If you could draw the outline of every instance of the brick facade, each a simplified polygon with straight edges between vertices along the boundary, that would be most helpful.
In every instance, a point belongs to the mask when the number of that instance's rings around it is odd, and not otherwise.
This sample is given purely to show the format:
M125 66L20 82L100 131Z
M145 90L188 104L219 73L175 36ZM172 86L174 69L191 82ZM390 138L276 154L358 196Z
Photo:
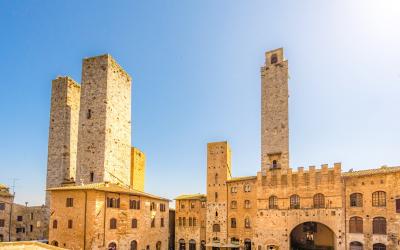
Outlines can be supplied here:
M400 167L385 167L360 171L342 172L341 163L335 163L330 168L326 163L319 167L311 166L307 168L300 167L295 170L290 167L289 162L288 99L288 61L284 59L283 48L266 52L266 63L261 68L261 105L261 169L255 176L241 177L231 177L230 150L227 142L208 143L207 162L207 210L201 211L206 218L206 248L228 248L250 250L329 249L342 250L381 249L395 250L400 248ZM176 235L187 235L187 228L176 226ZM178 237L176 237L176 246L180 246ZM220 225L219 229L213 227L216 223ZM196 238L200 237L193 234L189 237Z

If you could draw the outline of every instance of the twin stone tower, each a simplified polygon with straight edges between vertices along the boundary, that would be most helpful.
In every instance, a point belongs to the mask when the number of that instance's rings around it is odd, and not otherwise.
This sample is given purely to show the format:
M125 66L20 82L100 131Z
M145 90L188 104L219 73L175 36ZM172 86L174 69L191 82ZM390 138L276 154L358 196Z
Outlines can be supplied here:
M82 81L80 86L69 77L57 77L52 83L50 122L49 134L47 178L46 188L58 187L65 185L75 185L105 182L117 183L140 191L144 191L145 161L145 154L131 145L131 78L111 56L107 54L84 59L82 66ZM49 193L46 193L46 205L49 205Z
M82 67L82 82L80 86L69 77L59 77L52 82L52 90L48 153L47 188L57 187L64 185L75 185L105 182L118 183L140 191L144 191L145 159L145 154L131 146L131 77L117 63L109 54L84 59ZM289 163L288 93L288 64L283 55L283 49L277 49L266 53L266 66L261 69L262 87L261 94L262 107L261 144L261 169L264 173L269 169L279 168L287 171ZM46 204L49 205L49 194L46 194ZM280 66L270 67L272 63Z

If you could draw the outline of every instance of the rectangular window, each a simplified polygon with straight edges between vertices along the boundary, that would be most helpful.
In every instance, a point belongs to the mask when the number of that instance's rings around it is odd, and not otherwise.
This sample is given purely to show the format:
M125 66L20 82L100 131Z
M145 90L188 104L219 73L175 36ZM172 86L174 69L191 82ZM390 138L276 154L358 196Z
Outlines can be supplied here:
M155 226L155 219L154 217L151 221L151 228L154 228Z
M0 210L5 210L5 203L0 203Z
M25 233L25 228L23 227L18 227L20 228L16 228L16 233Z
M193 225L195 228L197 221L196 223L196 218L193 218Z
M189 227L193 226L192 225L192 217L189 217Z
M160 226L163 227L164 227L164 218L161 218L160 222Z
M90 182L93 182L94 180L94 172L90 172Z
M400 213L400 199L396 199L396 213Z
M183 217L183 226L186 226L186 219L187 218Z
M195 202L191 202L191 209L194 209L195 207Z
M179 216L179 220L178 223L179 221L178 225L181 226L182 226L182 218L180 217Z
M130 200L129 207L130 205L130 209L132 209L139 210L140 208L140 201L138 200Z
M34 213L31 213L31 215L30 219L33 220L34 218Z
M17 221L22 221L23 220L23 216L17 216Z
M67 198L66 201L66 207L73 207L73 198Z
M165 212L166 210L166 205L164 204L160 204L160 210L161 212Z
M30 232L33 232L33 225L30 225Z
M137 228L137 219L132 219L131 227L133 228Z
M0 219L0 228L5 226L5 220L4 219Z
M73 221L72 220L68 220L68 227L70 230L73 226Z

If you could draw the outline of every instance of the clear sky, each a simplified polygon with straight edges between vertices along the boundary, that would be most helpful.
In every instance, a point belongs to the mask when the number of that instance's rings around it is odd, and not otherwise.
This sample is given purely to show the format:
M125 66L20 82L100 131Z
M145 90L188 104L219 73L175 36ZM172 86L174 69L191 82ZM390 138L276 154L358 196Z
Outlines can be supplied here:
M110 52L133 78L132 99L132 143L147 154L146 191L170 198L182 193L205 192L206 156L206 142L228 140L232 147L234 176L255 175L260 168L260 70L266 50L284 47L290 70L290 159L292 168L327 163L342 162L344 170L400 165L400 1L264 1L130 1L0 1L0 75L0 182L10 185L16 177L16 202L28 201L31 205L44 203L51 80L60 75L69 75L80 83L82 58Z

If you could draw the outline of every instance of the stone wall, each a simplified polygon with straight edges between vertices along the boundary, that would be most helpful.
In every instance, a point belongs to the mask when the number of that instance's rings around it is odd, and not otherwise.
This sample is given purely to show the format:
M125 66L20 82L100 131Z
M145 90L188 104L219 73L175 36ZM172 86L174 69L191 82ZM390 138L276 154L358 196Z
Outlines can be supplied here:
M206 239L206 212L207 210L206 205L206 201L205 196L201 198L193 198L177 200L176 202L175 237L175 249L179 250L180 243L184 242L186 249L189 249L189 243L194 242L196 250L201 250L201 244L205 245ZM189 224L189 217L192 220L192 224ZM193 225L193 217L196 221L195 225ZM185 224L180 224L179 221L182 223L183 220L185 220Z
M110 181L116 183L122 183L128 186L130 185L130 171L131 165L130 161L131 149L131 78L115 61L109 54L100 56L89 58L83 60L82 73L81 107L79 117L79 125L77 177L77 183L84 183Z
M345 184L345 192L346 198L345 202L346 212L346 236L348 244L355 241L362 243L365 249L372 249L374 243L382 243L386 245L388 250L400 249L400 211L396 209L396 201L400 199L400 172L392 172L381 169L383 171L373 174L367 171L358 173L346 173L344 178ZM373 219L377 217L382 217L386 219L387 227L387 234L373 234ZM363 223L363 233L358 233L350 232L349 224L352 217L358 217L362 219ZM372 201L373 192L382 191L386 193L385 206L373 206ZM350 195L355 193L362 194L362 203L357 205L351 204Z
M137 148L133 147L131 149L131 179L130 184L132 188L140 191L144 191L145 182L146 158L145 154Z
M50 122L48 144L47 182L46 187L48 188L60 186L64 182L74 181L76 174L77 141L78 137L78 126L80 103L80 87L75 81L68 77L58 77L52 81L51 107L50 114ZM48 205L49 200L48 193L46 193L46 204Z
M227 192L226 181L231 178L231 152L229 144L226 142L216 142L212 143L208 143L207 148L207 207L206 240L207 244L211 244L214 240L215 244L218 240L222 244L228 243L227 234L228 225L227 220L227 203L228 199ZM219 228L219 232L212 229L215 226Z
M131 242L135 240L139 250L144 250L148 246L152 249L156 249L156 244L160 241L162 250L168 250L168 223L169 219L168 206L168 201L151 198L143 196L136 196L120 193L115 193L92 190L71 190L69 191L57 191L52 193L52 213L50 227L50 235L49 240L50 244L57 244L68 249L107 249L108 245L113 242L117 244L118 249L130 249ZM111 208L106 206L107 198L120 198L120 208ZM140 200L141 205L140 209L130 209L129 204L130 199ZM117 228L113 230L110 226L110 221L113 217L117 220ZM66 207L66 198L73 198L73 207ZM137 228L132 228L132 219L137 219ZM155 210L150 211L150 205L153 201L156 205ZM160 211L160 204L166 205L166 211ZM71 229L68 228L68 220L72 220L73 225ZM151 222L154 217L155 223L155 227L151 227ZM54 220L57 220L57 228L53 228ZM164 218L164 226L161 226L161 218Z
M264 170L272 167L272 162L277 160L277 167L284 169L289 168L289 145L288 100L288 61L284 60L283 49L278 49L272 51L266 52L266 60L265 65L261 69L261 154L261 165ZM273 56L277 61L272 61Z

